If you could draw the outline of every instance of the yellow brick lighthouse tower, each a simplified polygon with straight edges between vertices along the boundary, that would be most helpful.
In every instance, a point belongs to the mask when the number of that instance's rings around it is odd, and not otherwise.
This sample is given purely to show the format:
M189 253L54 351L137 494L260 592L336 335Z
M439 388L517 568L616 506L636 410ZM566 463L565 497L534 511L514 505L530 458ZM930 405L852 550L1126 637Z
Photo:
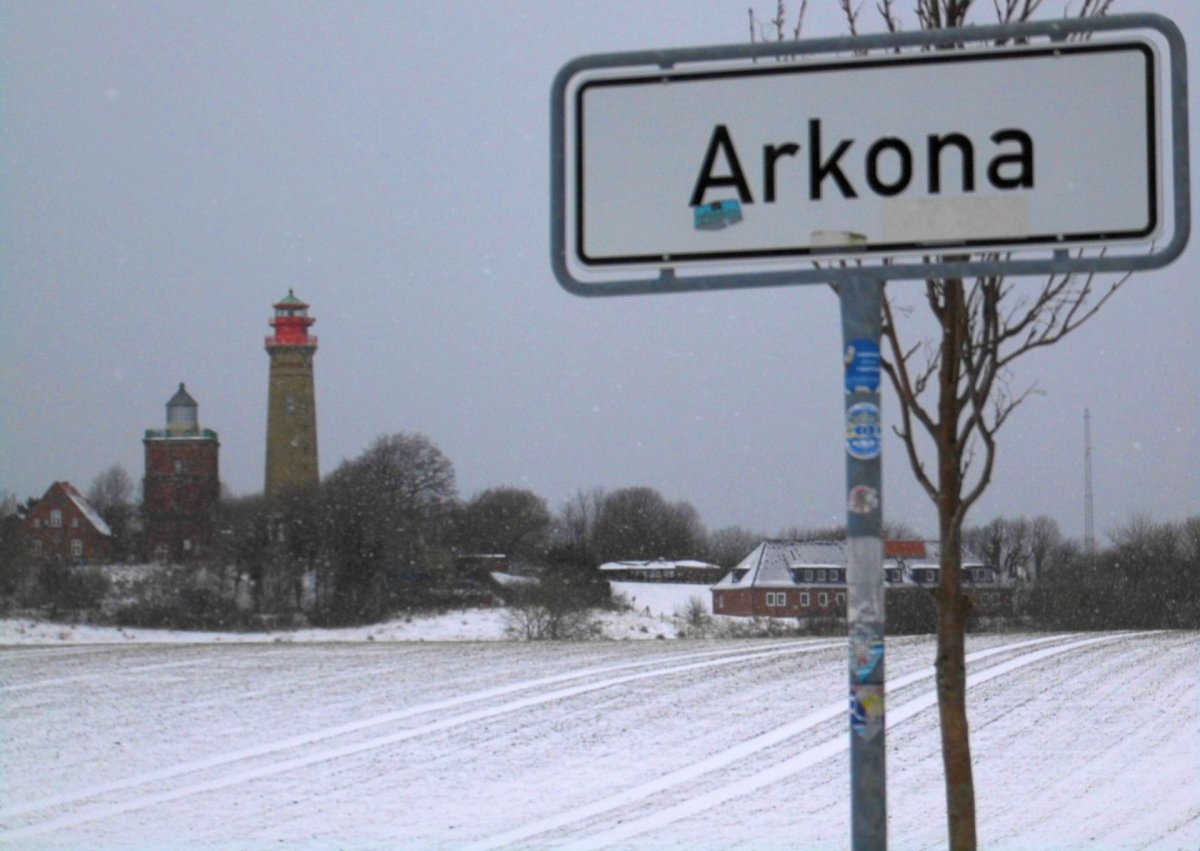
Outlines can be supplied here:
M265 345L270 361L266 464L264 494L270 500L289 490L314 485L319 482L317 434L313 362L318 338L309 335L308 328L316 321L307 314L308 306L289 290L287 296L273 306L275 313L270 322L275 334L266 338Z

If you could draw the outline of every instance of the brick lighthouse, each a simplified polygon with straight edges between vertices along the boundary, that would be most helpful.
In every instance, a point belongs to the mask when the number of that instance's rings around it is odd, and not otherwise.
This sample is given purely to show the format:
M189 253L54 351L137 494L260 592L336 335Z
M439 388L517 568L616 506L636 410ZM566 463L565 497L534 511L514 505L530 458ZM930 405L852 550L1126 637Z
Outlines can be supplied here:
M179 388L166 405L166 429L146 429L143 441L145 452L145 476L143 482L143 509L147 557L159 561L183 561L203 557L212 543L216 509L220 496L218 465L219 443L216 432L199 427L197 404L181 382Z
M319 476L313 361L318 340L307 332L316 319L308 316L308 306L289 290L287 296L274 305L274 317L269 321L275 333L265 339L265 347L270 359L266 462L264 494L269 499L276 498L288 490L318 484Z

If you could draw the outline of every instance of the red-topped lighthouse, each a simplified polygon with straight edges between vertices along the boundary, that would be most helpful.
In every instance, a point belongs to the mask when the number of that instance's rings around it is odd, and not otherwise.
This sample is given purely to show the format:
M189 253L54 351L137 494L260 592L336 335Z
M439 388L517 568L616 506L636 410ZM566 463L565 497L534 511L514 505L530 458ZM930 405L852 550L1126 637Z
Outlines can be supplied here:
M313 361L318 340L307 331L316 320L308 315L308 306L290 290L286 296L274 305L275 316L269 321L275 333L265 339L265 345L270 361L266 465L264 493L269 498L274 498L291 489L314 485L319 481Z

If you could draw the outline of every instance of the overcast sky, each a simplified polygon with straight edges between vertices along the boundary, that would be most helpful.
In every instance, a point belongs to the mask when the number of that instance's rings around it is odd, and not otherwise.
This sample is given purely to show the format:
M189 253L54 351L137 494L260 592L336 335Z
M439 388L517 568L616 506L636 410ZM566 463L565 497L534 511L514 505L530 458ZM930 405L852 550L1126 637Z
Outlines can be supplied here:
M164 406L182 380L199 403L201 423L221 435L221 476L235 495L262 491L268 359L263 349L272 304L293 287L317 319L316 377L322 474L385 433L425 433L452 459L464 498L494 484L530 488L556 508L577 489L645 485L694 504L709 528L737 524L764 531L841 523L845 513L840 329L836 296L821 286L597 299L570 296L555 283L548 260L549 98L554 73L575 56L599 52L745 42L748 0L506 0L500 3L67 2L0 2L0 488L23 499L64 478L83 488L113 462L142 477L142 432L165 425ZM994 485L968 521L1049 513L1070 536L1083 534L1083 410L1091 410L1096 528L1101 535L1138 513L1169 520L1199 513L1200 246L1195 238L1183 258L1168 269L1137 276L1093 322L1070 339L1021 362L1013 385L1041 387L1004 427ZM914 484L900 442L885 440L885 518L935 533L934 507ZM1191 68L1200 67L1200 3L1142 0L1135 11L1164 11L1185 31ZM810 0L809 36L842 34L832 0ZM759 0L763 19L775 3Z

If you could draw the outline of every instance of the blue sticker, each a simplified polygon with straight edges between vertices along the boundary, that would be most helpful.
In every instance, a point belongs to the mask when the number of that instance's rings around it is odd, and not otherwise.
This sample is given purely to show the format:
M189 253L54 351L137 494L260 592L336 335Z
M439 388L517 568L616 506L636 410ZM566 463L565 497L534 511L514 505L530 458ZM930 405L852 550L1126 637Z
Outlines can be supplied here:
M694 226L696 230L719 230L738 223L744 218L739 200L728 199L700 205L694 208Z
M849 456L859 460L870 460L880 457L882 438L879 409L877 405L867 402L857 402L849 407L846 412L846 446Z
M865 338L855 338L848 343L844 354L845 372L845 390L852 393L859 391L874 392L879 389L881 372L881 357L878 342Z
M864 683L876 672L884 658L884 646L882 630L862 624L856 624L850 629L849 642L851 672L855 682Z

